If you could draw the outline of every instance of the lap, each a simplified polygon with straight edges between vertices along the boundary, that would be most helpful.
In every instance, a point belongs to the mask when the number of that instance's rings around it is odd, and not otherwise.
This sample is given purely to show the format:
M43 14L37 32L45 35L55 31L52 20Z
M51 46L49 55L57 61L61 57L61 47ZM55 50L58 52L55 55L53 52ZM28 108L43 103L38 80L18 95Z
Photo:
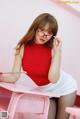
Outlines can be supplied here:
M76 81L70 74L63 71L61 71L60 78L58 82L54 84L50 83L50 84L44 86L40 86L41 88L51 93L52 93L52 98L53 96L57 97L64 96L76 91L77 89L77 85Z

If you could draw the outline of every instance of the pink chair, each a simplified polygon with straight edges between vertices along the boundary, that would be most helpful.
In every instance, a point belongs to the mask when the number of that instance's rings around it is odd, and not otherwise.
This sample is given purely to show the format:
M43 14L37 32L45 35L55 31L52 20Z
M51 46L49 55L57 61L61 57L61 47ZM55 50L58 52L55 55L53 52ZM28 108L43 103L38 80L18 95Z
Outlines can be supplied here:
M66 113L67 111L70 115L70 119L80 119L80 108L76 107L67 107L66 109Z
M80 119L80 91L77 91L77 94L75 103L74 107L67 107L65 111L70 114L70 119Z
M47 119L48 114L49 102L49 98L45 96L36 95L32 94L18 94L14 93L13 96L12 100L9 102L11 103L9 108L8 106L9 113L10 111L10 117L8 118L13 119L14 117L14 119L18 118L19 119L25 119L23 118L28 119L28 118L31 119Z
M75 106L80 107L80 91L77 91L76 99L75 104Z
M45 91L43 91L27 76L23 73L22 73L19 80L14 84L8 83L6 83L0 82L0 111L7 111L8 113L8 119L29 119L27 118L32 119L47 119L48 115L49 103L49 94L44 92Z

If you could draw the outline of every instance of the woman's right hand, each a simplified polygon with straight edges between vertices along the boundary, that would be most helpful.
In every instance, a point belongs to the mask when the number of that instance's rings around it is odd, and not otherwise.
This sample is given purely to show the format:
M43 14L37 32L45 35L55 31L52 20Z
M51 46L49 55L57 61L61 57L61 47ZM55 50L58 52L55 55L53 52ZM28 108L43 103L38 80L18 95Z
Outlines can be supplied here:
M17 81L20 74L12 72L8 72L4 73L0 72L0 82L13 83Z

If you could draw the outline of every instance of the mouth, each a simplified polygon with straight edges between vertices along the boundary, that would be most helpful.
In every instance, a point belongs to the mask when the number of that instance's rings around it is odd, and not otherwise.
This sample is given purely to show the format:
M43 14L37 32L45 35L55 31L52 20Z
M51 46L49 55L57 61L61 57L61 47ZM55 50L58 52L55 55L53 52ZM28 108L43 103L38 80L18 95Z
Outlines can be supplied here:
M40 39L40 41L45 42L47 40L43 39Z

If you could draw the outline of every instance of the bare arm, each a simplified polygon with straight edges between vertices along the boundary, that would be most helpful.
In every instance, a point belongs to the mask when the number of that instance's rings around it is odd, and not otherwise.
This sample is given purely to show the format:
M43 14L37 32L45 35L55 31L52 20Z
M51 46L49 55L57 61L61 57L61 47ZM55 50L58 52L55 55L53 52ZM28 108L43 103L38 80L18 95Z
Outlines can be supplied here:
M7 82L12 83L18 80L18 79L20 75L20 73L16 73L21 71L22 60L24 48L24 46L22 46L20 50L20 53L17 49L16 51L14 60L13 64L12 73L10 74L0 74L0 81L3 82Z
M54 41L54 45L53 43L54 46L52 50L52 58L50 67L48 75L48 78L51 83L56 83L58 80L60 76L60 72L61 58L61 47L62 43L60 39L59 38L55 38Z

